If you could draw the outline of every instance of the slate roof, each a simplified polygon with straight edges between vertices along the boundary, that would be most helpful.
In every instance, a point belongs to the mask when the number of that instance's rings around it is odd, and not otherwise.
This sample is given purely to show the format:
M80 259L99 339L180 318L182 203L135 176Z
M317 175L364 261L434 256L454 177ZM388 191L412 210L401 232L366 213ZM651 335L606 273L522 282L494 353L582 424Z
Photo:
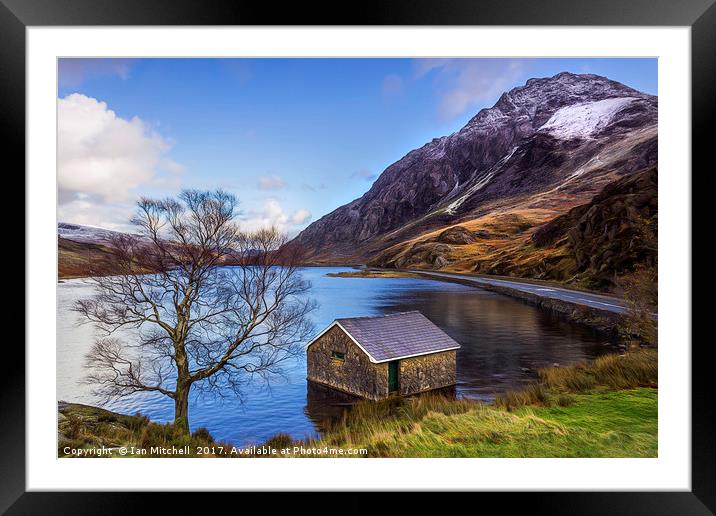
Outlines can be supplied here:
M383 362L413 356L457 349L461 346L418 311L406 312L381 316L369 317L339 318L335 321L358 343L374 362Z

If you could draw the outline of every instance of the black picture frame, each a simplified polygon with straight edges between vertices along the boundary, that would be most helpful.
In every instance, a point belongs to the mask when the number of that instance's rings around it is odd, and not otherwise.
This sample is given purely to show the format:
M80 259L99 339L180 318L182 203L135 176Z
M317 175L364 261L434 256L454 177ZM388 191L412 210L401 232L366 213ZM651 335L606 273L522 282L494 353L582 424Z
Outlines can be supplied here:
M4 156L23 169L25 162L25 30L28 26L127 25L460 25L691 26L692 114L692 169L706 167L705 174L713 170L708 137L716 109L716 0L455 0L371 1L338 3L302 2L278 7L270 2L171 0L0 0L0 107L6 132ZM716 405L711 398L709 339L692 347L692 488L691 492L535 493L483 494L485 498L509 497L510 508L555 514L713 514L716 510L716 447L713 442ZM104 514L140 512L149 507L146 495L123 493L25 492L25 354L19 346L5 345L5 359L14 365L0 376L0 406L2 421L0 428L0 510L12 514ZM156 495L164 513L177 503L187 512L193 504L202 505L201 497L162 493ZM355 493L342 501L342 506L357 511L369 504ZM299 506L309 499L306 494L292 494L290 504ZM686 181L691 173L692 185L697 175L683 170ZM412 498L423 504L425 494Z

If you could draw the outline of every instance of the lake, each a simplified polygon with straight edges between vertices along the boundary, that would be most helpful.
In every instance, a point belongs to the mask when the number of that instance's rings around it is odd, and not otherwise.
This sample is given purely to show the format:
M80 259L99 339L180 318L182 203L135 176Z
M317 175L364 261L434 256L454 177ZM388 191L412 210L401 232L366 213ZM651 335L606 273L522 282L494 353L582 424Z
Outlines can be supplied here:
M615 349L615 343L584 327L567 322L539 309L509 297L477 288L435 280L406 278L329 278L325 273L352 270L345 268L304 268L302 274L314 284L311 295L320 305L312 315L318 333L336 318L372 315L418 310L462 345L457 356L457 395L490 401L498 393L533 380L538 368L556 363L566 364L592 358ZM267 386L259 384L250 387L241 399L192 398L190 408L190 428L206 427L216 439L238 445L262 442L272 435L280 432L289 434L295 439L318 436L319 420L333 408L307 404L306 360L297 360L285 367L285 376ZM68 280L58 284L57 343L57 400L98 405L89 387L82 383L84 356L94 342L94 329L88 325L78 325L80 315L70 311L74 301L92 295L93 287L82 280ZM109 403L105 408L127 414L141 413L158 422L173 421L173 401L163 396L143 393Z

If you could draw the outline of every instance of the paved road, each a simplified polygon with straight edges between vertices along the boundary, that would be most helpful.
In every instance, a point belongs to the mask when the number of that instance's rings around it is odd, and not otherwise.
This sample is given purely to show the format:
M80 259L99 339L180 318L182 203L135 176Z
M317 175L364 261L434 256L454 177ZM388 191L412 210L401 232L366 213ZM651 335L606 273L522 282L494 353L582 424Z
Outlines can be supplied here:
M568 302L617 313L625 313L626 309L624 302L618 298L602 295L561 288L509 280L479 277L461 274L423 271L419 270L410 270L410 272L417 273L426 276L453 278L481 285L491 285L504 287L545 297L557 299Z

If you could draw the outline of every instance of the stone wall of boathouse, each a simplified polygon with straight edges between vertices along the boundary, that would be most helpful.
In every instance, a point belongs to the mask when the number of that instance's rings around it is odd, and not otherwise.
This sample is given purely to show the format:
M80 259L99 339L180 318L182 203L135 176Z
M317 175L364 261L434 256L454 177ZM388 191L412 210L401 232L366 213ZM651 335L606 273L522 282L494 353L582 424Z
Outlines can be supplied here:
M369 358L340 327L334 326L321 336L307 350L307 379L312 382L363 398L374 400L382 399L388 396L388 362L374 364ZM398 375L399 395L410 395L456 385L456 351L452 350L399 360ZM333 351L344 355L343 361L332 357Z
M447 351L414 357L400 360L398 378L400 395L408 395L456 385L456 350Z
M386 362L378 364L371 362L369 358L343 331L340 327L334 326L321 336L308 348L307 357L307 380L314 382L354 395L373 400L385 398L388 394L388 367ZM331 357L333 351L344 354L344 360L338 360Z

